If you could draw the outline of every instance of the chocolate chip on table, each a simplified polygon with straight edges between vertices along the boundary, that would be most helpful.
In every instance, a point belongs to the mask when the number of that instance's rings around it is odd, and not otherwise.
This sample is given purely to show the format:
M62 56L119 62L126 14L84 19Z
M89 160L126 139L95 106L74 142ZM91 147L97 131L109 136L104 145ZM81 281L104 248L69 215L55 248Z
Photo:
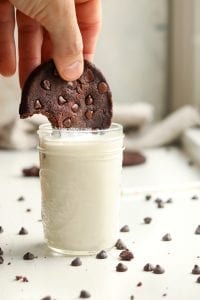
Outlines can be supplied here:
M141 287L142 286L142 282L138 282L137 285L137 287Z
M3 227L1 225L0 227L0 233L3 233L4 231Z
M24 254L23 259L26 260L32 260L36 257L30 252L28 252Z
M129 232L130 230L129 226L128 225L124 225L120 230L120 232Z
M24 196L20 196L17 200L17 201L21 202L19 201L24 201L25 200Z
M23 176L26 177L39 177L39 168L37 166L33 166L31 167L22 169Z
M151 199L153 197L149 194L148 193L145 197L145 201L146 199L147 201Z
M172 239L171 235L169 234L171 233L167 233L162 237L162 241L171 241Z
M148 263L143 267L143 269L144 271L149 272L150 272L154 270L154 266L152 264Z
M15 278L16 281L27 282L29 281L27 277L19 275L16 275Z
M194 268L192 270L192 274L196 275L200 275L200 267L198 265L194 265Z
M8 262L7 265L11 265L11 262Z
M200 276L199 276L196 281L198 283L200 283Z
M3 264L4 260L2 256L0 256L0 264Z
M119 272L125 272L129 269L128 268L125 264L121 263L119 263L116 267L116 271Z
M158 204L158 203L162 203L164 201L160 198L157 198L153 201Z
M84 290L81 290L79 297L79 298L83 298L81 299L85 298L84 299L92 297L91 296L91 295L88 291Z
M117 249L118 250L123 250L127 249L127 247L124 242L120 239L118 239L115 245L115 246Z
M42 300L52 300L52 297L50 296L46 296L41 299Z
M107 252L103 250L101 251L98 253L97 252L96 258L99 259L106 259L107 257Z
M172 198L170 198L166 200L166 203L169 204L173 202Z
M164 208L164 202L162 201L157 203L157 208Z
M165 293L161 296L166 297L167 295L167 293Z
M27 212L31 212L31 208L27 208L26 211Z
M61 78L58 73L55 77L56 68L53 60L49 60L36 68L30 75L24 85L19 112L21 118L26 118L39 113L46 115L53 127L58 128L94 128L104 129L109 128L111 124L112 112L112 95L109 86L101 72L92 63L85 60L84 63L84 71L80 78L74 81L66 81ZM40 105L36 105L39 101Z
M131 251L127 250L123 250L120 254L119 257L120 255L121 260L125 261L129 261L133 259L134 257L133 253Z
M163 274L165 271L163 267L159 265L156 265L153 270L153 273L156 274Z
M144 220L145 225L146 224L150 224L152 220L152 218L150 217L145 217Z
M81 266L82 264L82 262L80 258L78 257L76 257L73 261L72 259L71 266Z
M200 225L198 225L195 231L195 234L199 235L200 233Z
M194 195L190 198L193 200L198 200L200 198L196 195Z
M130 300L134 300L134 295L131 295L130 298Z
M0 250L0 256L3 255L3 251L1 247Z
M20 275L16 275L15 278L16 281L18 281L22 279L24 277Z
M142 153L133 151L124 150L123 153L123 167L134 166L136 166L142 164L146 162L146 158Z
M22 226L18 234L20 235L24 235L28 234L28 230L23 227Z

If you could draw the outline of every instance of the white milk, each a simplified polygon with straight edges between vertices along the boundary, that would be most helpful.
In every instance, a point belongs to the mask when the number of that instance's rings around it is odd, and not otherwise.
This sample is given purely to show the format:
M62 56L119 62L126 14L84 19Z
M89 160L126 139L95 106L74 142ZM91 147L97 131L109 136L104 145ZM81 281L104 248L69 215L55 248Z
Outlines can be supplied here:
M89 130L80 131L63 129L59 130L53 130L49 124L40 125L39 131L40 141L39 147L40 153L40 175L42 195L42 218L45 236L48 246L52 249L59 252L69 254L89 254L98 252L100 250L111 248L117 240L119 228L118 224L119 218L120 182L121 178L123 139L122 127L117 124L113 124L110 129L95 131L98 133L93 133Z

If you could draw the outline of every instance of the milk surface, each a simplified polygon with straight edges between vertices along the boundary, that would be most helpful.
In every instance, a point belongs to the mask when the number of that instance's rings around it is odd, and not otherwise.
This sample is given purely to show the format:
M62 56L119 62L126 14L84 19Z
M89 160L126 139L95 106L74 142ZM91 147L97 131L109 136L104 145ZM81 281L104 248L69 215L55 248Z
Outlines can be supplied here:
M42 195L42 218L45 237L50 248L63 253L74 254L89 254L98 252L99 250L111 248L117 240L119 227L118 221L119 217L120 184L121 176L122 154L122 132L119 138L119 133L111 132L93 134L85 132L81 133L75 132L70 135L57 132L54 134L40 138L40 175Z

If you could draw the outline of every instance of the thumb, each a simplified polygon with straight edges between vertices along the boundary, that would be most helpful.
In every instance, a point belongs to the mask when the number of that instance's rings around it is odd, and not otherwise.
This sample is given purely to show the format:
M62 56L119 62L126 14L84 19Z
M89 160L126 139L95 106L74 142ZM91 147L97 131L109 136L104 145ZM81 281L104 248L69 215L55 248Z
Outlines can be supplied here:
M83 71L83 45L82 38L77 21L74 1L70 0L66 0L62 1L58 0L59 1L52 1L52 4L49 4L48 13L46 17L43 25L49 33L52 42L53 48L53 58L58 71L61 77L65 80L71 81L79 78Z

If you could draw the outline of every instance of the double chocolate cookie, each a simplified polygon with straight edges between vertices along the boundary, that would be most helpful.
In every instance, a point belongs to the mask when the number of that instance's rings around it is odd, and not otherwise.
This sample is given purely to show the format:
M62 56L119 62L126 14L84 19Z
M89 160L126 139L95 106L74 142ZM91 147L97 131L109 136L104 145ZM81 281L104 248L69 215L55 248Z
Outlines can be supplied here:
M64 81L59 75L54 64L53 60L50 60L37 67L29 76L23 88L21 102L19 110L20 118L26 118L39 113L45 115L51 123L53 127L60 128L80 128L103 129L107 128L111 125L112 111L112 96L109 86L101 72L91 63L85 60L84 63L84 72L78 80L72 81Z

